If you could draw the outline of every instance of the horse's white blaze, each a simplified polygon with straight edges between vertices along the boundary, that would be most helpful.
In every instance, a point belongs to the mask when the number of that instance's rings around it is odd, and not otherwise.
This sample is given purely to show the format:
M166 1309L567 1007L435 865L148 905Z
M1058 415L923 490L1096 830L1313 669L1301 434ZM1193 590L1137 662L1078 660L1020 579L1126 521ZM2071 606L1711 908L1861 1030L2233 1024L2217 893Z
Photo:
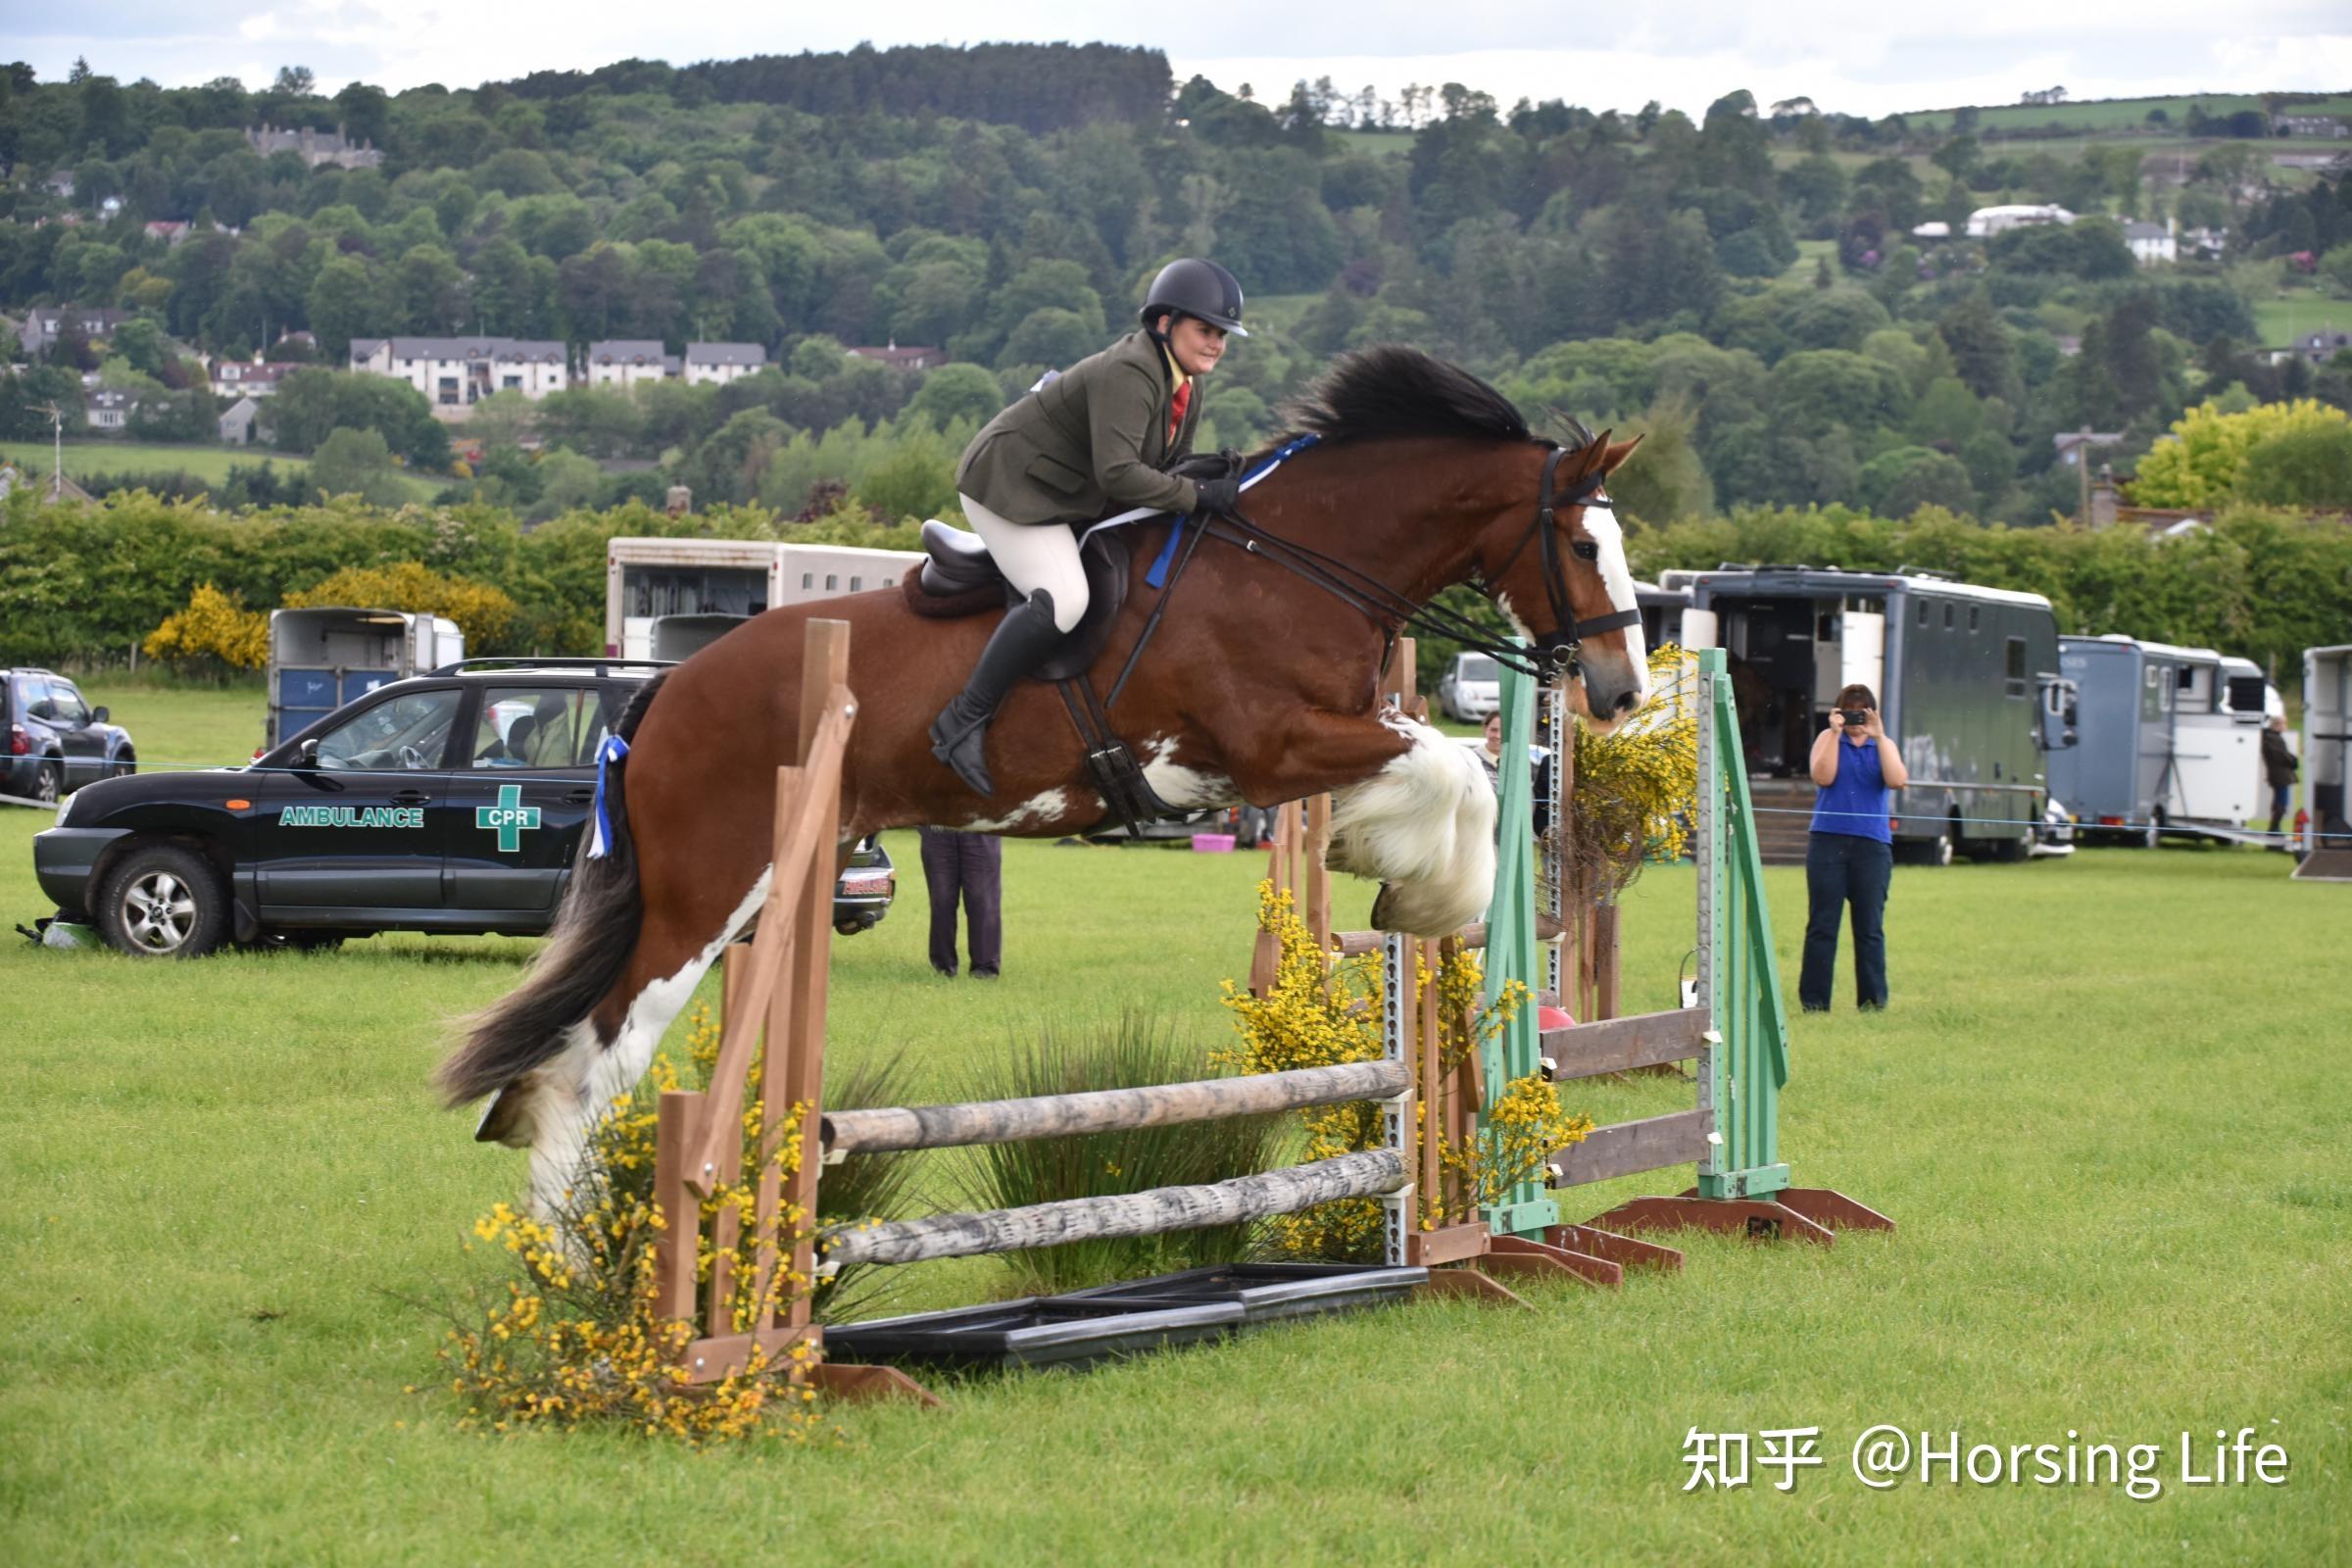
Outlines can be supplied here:
M594 1123L616 1099L629 1092L648 1069L660 1041L723 949L757 913L770 890L773 869L765 868L711 942L673 975L652 982L630 1002L619 1030L609 1044L598 1042L593 1022L585 1019L566 1030L564 1050L541 1069L525 1112L530 1124L530 1200L537 1215L548 1220L579 1177Z
M1495 798L1479 763L1467 749L1428 726L1388 709L1381 721L1410 742L1410 748L1367 781L1335 791L1328 863L1336 868L1390 884L1390 895L1382 910L1387 926L1428 938L1449 935L1481 912L1491 894L1494 870Z
M1145 758L1140 765L1147 782L1162 802L1180 810L1241 804L1239 793L1229 778L1175 762L1173 759L1179 743L1177 737L1157 737L1145 743Z

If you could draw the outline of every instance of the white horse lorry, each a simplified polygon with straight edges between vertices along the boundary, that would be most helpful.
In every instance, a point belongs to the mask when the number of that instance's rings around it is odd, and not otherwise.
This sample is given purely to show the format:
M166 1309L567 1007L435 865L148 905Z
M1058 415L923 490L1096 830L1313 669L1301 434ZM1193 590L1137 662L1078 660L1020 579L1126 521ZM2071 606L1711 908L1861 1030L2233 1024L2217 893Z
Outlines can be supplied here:
M1955 855L1997 860L2022 859L2052 836L2046 758L2073 745L2072 696L2059 669L2057 625L2050 602L2039 595L1977 586L1912 570L1883 573L1798 566L1729 567L1672 575L1669 585L1690 589L1680 639L1687 649L1722 646L1727 652L1767 858L1783 862L1802 860L1814 795L1807 760L1843 685L1860 683L1877 692L1885 729L1899 747L1912 781L1895 799L1892 830L1897 851L1930 863L1948 863Z
M360 608L278 609L270 612L265 750L318 719L381 686L464 660L464 636L455 621L432 613Z
M605 650L607 657L638 660L684 657L741 621L773 608L897 585L925 559L922 553L763 540L618 536L609 541ZM678 619L657 652L657 621Z
M2152 847L2166 835L2261 842L2268 836L2247 830L2267 803L2260 735L2267 717L2284 711L2277 692L2251 661L2206 650L2111 635L2061 637L2060 669L2077 688L2080 746L2052 758L2050 788L2078 816L2083 830Z
M2352 821L2348 821L2346 787L2352 780L2352 644L2308 649L2303 657L2304 727L2302 761L2303 809L2307 819L2306 853L2295 875L2308 880L2352 880Z

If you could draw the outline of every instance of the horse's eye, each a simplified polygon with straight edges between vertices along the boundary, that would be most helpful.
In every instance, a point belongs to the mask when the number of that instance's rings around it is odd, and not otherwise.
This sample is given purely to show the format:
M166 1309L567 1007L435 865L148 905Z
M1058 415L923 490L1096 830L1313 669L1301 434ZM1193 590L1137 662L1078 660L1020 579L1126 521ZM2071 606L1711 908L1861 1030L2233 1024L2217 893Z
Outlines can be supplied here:
M1573 552L1579 559L1590 563L1598 560L1599 548L1595 541L1573 541L1571 547Z

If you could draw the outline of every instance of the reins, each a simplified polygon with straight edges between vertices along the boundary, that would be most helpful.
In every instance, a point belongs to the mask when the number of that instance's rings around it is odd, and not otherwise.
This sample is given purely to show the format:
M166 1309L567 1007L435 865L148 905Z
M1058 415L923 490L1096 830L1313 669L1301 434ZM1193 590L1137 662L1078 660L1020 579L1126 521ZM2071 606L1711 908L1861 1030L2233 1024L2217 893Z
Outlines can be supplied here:
M1564 498L1556 493L1556 469L1568 450L1548 442L1536 512L1527 531L1494 577L1504 576L1524 552L1531 537L1541 540L1546 597L1559 632L1533 647L1501 640L1468 617L1435 603L1422 605L1353 565L1272 533L1239 511L1202 520L1183 556L1188 563L1199 533L1215 533L1288 570L1371 618L1391 637L1412 628L1452 640L1512 669L1545 681L1574 670L1582 639L1640 623L1639 608L1575 620L1554 525L1558 511L1565 507L1612 507L1612 502L1594 495L1603 479L1591 474ZM1488 579L1483 574L1472 581L1483 593Z

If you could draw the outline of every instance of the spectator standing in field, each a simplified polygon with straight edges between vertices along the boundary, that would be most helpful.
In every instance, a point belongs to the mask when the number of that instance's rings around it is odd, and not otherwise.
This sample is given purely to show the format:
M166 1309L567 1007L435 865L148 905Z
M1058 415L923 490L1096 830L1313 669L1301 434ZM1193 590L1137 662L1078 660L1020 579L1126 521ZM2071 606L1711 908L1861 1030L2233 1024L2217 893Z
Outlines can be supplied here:
M929 959L936 972L953 979L957 973L956 917L959 898L966 916L971 974L977 978L996 978L1000 972L1002 942L1002 841L994 835L925 826L918 829L922 861L930 902Z
M2284 852L2285 844L2278 836L2289 806L2291 792L2299 771L2299 761L2285 740L2285 719L2282 714L2269 718L2261 737L2261 753L2266 779L2271 791L2269 830L2275 841L2268 848Z
M1891 879L1890 791L1906 787L1909 776L1897 750L1884 730L1873 692L1856 683L1841 690L1828 725L1812 746L1808 766L1819 791L1808 843L1807 871L1809 906L1799 989L1800 1004L1810 1012L1830 1009L1841 917L1849 906L1852 914L1857 1005L1867 1010L1886 1007L1888 996L1883 916Z

